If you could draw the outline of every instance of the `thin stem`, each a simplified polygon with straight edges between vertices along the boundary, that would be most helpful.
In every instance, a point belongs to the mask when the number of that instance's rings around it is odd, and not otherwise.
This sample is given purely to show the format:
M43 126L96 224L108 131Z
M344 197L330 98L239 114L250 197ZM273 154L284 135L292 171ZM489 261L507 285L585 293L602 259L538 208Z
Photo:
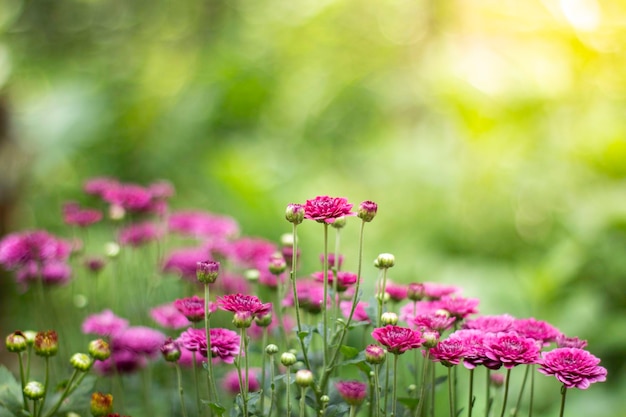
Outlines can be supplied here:
M393 369L393 377L392 400L392 410L391 417L395 417L396 415L397 403L397 370L398 354L394 354Z
M562 385L561 390L561 403L559 417L563 417L564 416L564 412L566 397L567 389L565 385Z
M529 367L531 371L531 379L530 392L529 413L529 417L532 417L533 413L534 399L534 385L535 379L534 364L530 364Z
M430 405L430 416L433 417L435 416L435 385L436 371L436 367L432 363L430 367L431 373L431 384L430 388L431 392Z
M28 411L29 409L28 405L28 401L24 392L24 389L26 384L25 375L22 357L22 353L20 352L18 353L17 353L19 365L20 373L21 384L23 400L23 405L24 409Z
M352 405L350 407L350 412L349 417L355 417L356 415L356 406Z
M421 383L419 394L419 400L418 405L416 408L415 417L420 417L424 402L425 402L425 395L426 375L427 371L430 361L430 349L427 349L422 368Z
M262 354L261 377L261 393L259 401L260 401L260 408L262 415L264 412L265 393L266 371L266 356L268 356L264 353ZM262 336L262 346L264 350L268 343L268 328L264 326Z
M339 259L340 233L341 229L336 229L335 243L334 256L335 256L333 270L333 312L335 327L334 325L335 332L337 329L337 320L339 317L339 308L338 285Z
M243 348L244 356L244 371L245 379L243 382L242 390L243 408L244 417L248 417L248 404L249 382L249 363L248 340L246 332L246 328L241 328L241 336Z
M530 369L530 365L526 365L526 367L519 394L517 400L515 407L512 414L511 413L511 417L515 417L517 416L525 388Z
M384 404L383 411L386 416L387 413L387 405L389 394L388 396L389 388L389 383L390 371L388 361L385 367L386 372L385 383Z
M302 326L299 303L297 295L296 281L297 267L297 232L297 226L294 222L292 234L293 233L292 255L290 275L293 293L293 300L296 313L297 328L298 330L297 339L299 340L303 355L305 364L308 370L312 368L309 362L307 349L303 339L299 336L302 332Z
M177 362L175 365L177 377L178 388L180 401L181 405L181 409L183 417L187 417L187 413L184 398L184 392L182 382L182 378L180 366Z
M469 372L469 386L468 407L468 417L472 417L473 403L473 395L474 375L474 369L470 369Z
M40 416L45 404L46 399L49 388L49 358L47 355L45 358L45 367L44 388L44 394L41 400L39 412L37 414L33 414L36 416Z
M209 283L204 283L205 313L205 332L207 343L207 372L206 376L207 380L208 400L213 402L213 395L215 395L215 401L219 403L219 396L215 384L215 379L213 373L210 328L210 315L209 302L210 294ZM209 407L209 415L212 415L211 407Z
M275 383L275 370L274 359L273 355L271 356L270 357L270 368L271 388L270 401L270 405L268 413L268 417L271 417L275 401L276 396Z
M201 410L201 405L199 389L198 374L198 366L196 357L195 352L192 352L192 363L194 378L196 399L197 413L198 416L202 415ZM207 350L208 354L208 362L212 361L210 355L210 350Z
M287 405L287 417L291 417L291 405L290 388L291 382L290 384L291 368L289 365L287 368L286 381L286 385Z
M323 269L324 275L323 298L322 302L323 304L323 333L322 337L323 343L323 369L327 368L329 352L328 354L328 343L327 339L328 331L328 314L327 310L328 288L328 224L324 222L324 256Z
M485 368L486 372L486 382L485 391L486 395L485 406L485 417L489 417L491 405L491 392L490 375L491 371L489 368Z
M500 417L504 417L505 412L507 403L509 388L510 377L511 369L507 369L505 381L505 389L502 407Z
M306 389L305 387L301 387L300 406L300 412L299 417L305 417L305 410L306 412L305 405L305 393Z
M69 394L73 383L79 371L75 369L74 370L67 384L66 385L64 390L60 397L56 403L48 413L46 413L46 417L52 417L61 405L63 401Z
M448 373L448 381L449 403L449 409L450 417L455 417L454 411L455 407L455 400L453 392L452 371L452 367L447 367Z
M376 417L380 416L381 403L380 405L380 393L381 389L379 379L379 373L380 367L379 365L375 365L374 371L375 385L376 407Z
M385 294L386 288L387 274L388 268L383 268L382 273L383 273L382 282L379 292L377 296L378 300L378 308L377 327L381 327L381 317L383 313Z

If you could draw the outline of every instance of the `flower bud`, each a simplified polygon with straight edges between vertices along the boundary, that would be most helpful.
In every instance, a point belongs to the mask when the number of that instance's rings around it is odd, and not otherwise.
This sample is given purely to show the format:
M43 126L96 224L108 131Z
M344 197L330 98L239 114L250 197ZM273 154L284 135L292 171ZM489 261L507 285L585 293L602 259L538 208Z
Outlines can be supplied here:
M92 394L90 405L91 413L94 417L100 417L112 413L113 409L113 396L110 394L105 394L98 392Z
M6 341L6 347L9 352L13 352L18 353L27 350L27 340L25 335L20 331L15 331L7 336Z
M249 328L251 325L254 318L250 311L238 311L234 313L233 319L233 323L235 327L240 329L245 328Z
M213 283L217 280L219 272L220 263L216 261L201 261L197 263L196 272L197 280L204 284L208 284Z
M88 353L95 359L99 361L103 361L109 358L111 354L110 347L108 343L102 339L96 339L89 342L88 349Z
M271 355L278 353L279 349L277 345L273 344L270 344L266 346L265 350L266 354Z
M304 206L300 204L289 204L286 209L285 217L287 221L296 225L302 223L304 216Z
M320 398L320 402L324 404L325 404L329 403L330 399L331 398L327 395L322 395Z
M287 367L291 366L295 364L297 360L296 356L292 353L290 352L286 352L281 355L281 356L280 360L281 364Z
M39 382L35 381L29 381L25 386L23 390L24 393L27 398L33 400L38 400L42 398L45 394L45 389L44 385Z
M177 362L181 355L181 351L178 343L171 338L167 338L163 344L161 345L160 350L164 358L168 362Z
M395 264L395 259L394 255L387 253L382 253L381 255L380 253L374 263L374 266L380 269L385 269L393 267Z
M425 289L424 284L420 283L410 283L408 286L407 294L407 298L410 300L415 301L419 301L423 299L425 295Z
M501 373L491 373L490 376L490 381L491 385L497 388L499 388L503 386L505 381L505 375Z
M365 357L367 362L371 364L381 364L385 361L386 357L386 350L382 347L378 345L372 344L365 347Z
M285 260L281 253L274 253L270 258L269 266L268 267L271 274L278 276L286 270L287 265Z
M114 242L109 242L105 244L105 246L104 250L107 257L111 258L115 258L119 255L120 251L120 245Z
M301 369L296 372L295 379L296 384L301 387L306 387L310 386L313 382L314 378L313 374L310 370L306 369Z
M268 327L272 322L273 316L271 312L261 316L256 316L254 320L256 324L260 327Z
M259 280L260 274L258 270L256 269L249 269L245 271L244 272L244 276L246 280L252 282L256 282Z
M283 246L289 246L289 247L293 246L294 240L294 235L291 233L284 233L286 234L282 234L280 238L280 245Z
M58 337L57 333L53 330L42 332L37 332L34 343L34 348L35 354L39 356L48 357L56 355L58 348Z
M70 363L74 369L83 372L87 372L91 367L93 363L93 359L89 355L82 353L75 353L70 359Z
M371 222L377 213L377 204L371 201L367 200L360 204L357 212L357 216L365 222Z
M422 333L422 338L424 339L423 346L427 348L434 348L437 344L439 340L440 336L438 332L434 331L426 331Z
M381 321L383 325L396 325L398 322L398 316L396 313L390 312L386 312L381 315Z
M330 224L333 228L338 229L344 228L347 222L345 216L340 216L342 217L338 217Z
M22 332L26 339L27 345L30 346L34 346L34 342L37 334L37 332L31 330L27 330Z

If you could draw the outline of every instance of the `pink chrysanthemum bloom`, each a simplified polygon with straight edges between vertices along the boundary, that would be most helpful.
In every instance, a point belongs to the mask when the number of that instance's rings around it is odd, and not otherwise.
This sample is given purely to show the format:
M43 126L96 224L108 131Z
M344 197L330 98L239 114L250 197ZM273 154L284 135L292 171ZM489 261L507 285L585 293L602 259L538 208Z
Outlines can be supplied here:
M385 288L385 292L389 295L391 301L396 302L400 302L406 299L408 294L408 286L400 284L397 284L391 281L387 281Z
M163 272L171 272L180 274L183 278L197 283L197 263L206 260L208 254L206 249L202 247L200 248L194 247L192 248L185 248L173 251L169 254L164 263L163 268Z
M148 362L145 356L130 350L120 350L118 351L114 351L108 359L101 361L97 361L94 363L94 367L99 373L104 375L129 374L137 371L145 367Z
M437 304L440 308L449 312L451 316L453 316L460 320L465 318L472 314L478 313L477 307L479 303L479 299L471 298L457 297L445 296L440 298Z
M205 319L205 300L195 295L191 297L174 300L173 306L191 322L197 322ZM216 311L217 307L213 302L209 302L209 314L210 314Z
M166 180L159 180L152 183L148 185L148 190L152 197L156 199L167 199L171 197L175 194L175 189L172 183Z
M25 290L29 284L37 281L41 279L45 285L61 285L65 284L70 280L72 272L70 266L63 262L50 261L40 265L40 264L34 261L31 261L21 267L16 272L16 281Z
M63 205L63 217L66 224L79 227L86 227L102 220L103 215L99 210L91 209L82 209L78 203L69 202Z
M538 371L546 375L553 375L568 388L572 388L587 389L591 383L606 381L607 370L599 364L601 360L585 350L577 348L557 348L551 351L542 353L542 357L538 362L539 366Z
M353 406L357 406L363 403L363 402L367 396L367 384L362 382L356 381L340 381L335 384L338 392L347 404Z
M227 392L231 395L235 395L240 393L240 388L238 371L234 369L225 374L222 381L222 386L226 392ZM259 380L259 376L261 372L260 368L250 368L248 371L248 392L254 392L259 391L261 387ZM244 374L246 372L242 372L242 376L244 380L244 385L246 377Z
M345 292L348 288L356 283L358 278L356 274L351 272L342 271L338 271L336 275L337 275L337 292ZM311 274L315 281L324 283L324 272L320 271ZM335 276L334 272L329 270L328 273L328 284L332 287L334 286Z
M397 326L390 325L383 327L374 329L372 333L372 337L388 349L388 351L394 354L402 354L408 350L420 347L423 342L423 340L420 333L411 329Z
M246 312L251 314L252 318L259 316L262 316L270 312L272 307L271 303L262 303L258 297L239 293L237 294L227 295L217 298L217 303L220 309L236 313Z
M214 360L219 359L226 363L232 364L240 351L240 336L235 332L227 329L219 328L210 328L211 348L211 356ZM192 352L199 352L202 356L207 357L207 343L205 329L199 329L189 328L181 334L177 341L186 349Z
M267 269L270 259L277 251L277 247L273 242L260 238L253 238L248 237L239 239L232 243L231 247L232 259L240 268L255 268L261 270Z
M120 207L127 211L137 212L148 211L151 207L152 199L152 195L147 188L134 184L124 184L118 183L117 186L111 186L105 189L101 196L104 200L113 206Z
M116 179L108 177L96 177L87 180L84 185L83 189L87 194L94 195L101 197L110 189L117 187L120 185Z
M191 368L194 366L194 356L195 358L195 363L198 364L207 363L207 358L203 356L199 351L191 351L185 348L179 343L180 339L177 339L177 343L180 345L181 355L177 363L182 367ZM217 360L212 361L217 363Z
M439 341L435 347L430 349L430 354L433 361L437 362L441 362L444 366L449 367L459 364L461 360L469 353L469 349L462 339L449 337L447 339Z
M333 253L329 253L328 256L328 268L335 268L338 270L340 270L342 266L344 260L344 256L339 254L338 259L338 263L336 266L337 258L336 260L336 255ZM324 254L320 254L320 261L323 268L324 262Z
M486 345L485 356L508 369L509 369L521 364L535 364L539 357L540 347L535 339L522 336L514 332L502 332L494 335L486 339Z
M118 317L111 310L107 309L99 313L88 316L83 322L81 328L82 332L86 334L95 334L101 336L108 336L117 334L124 330L128 327L128 320Z
M168 227L169 231L197 238L204 238L214 240L229 239L239 235L239 225L233 218L226 216L220 216L206 212L196 211L180 211L170 214L168 221Z
M152 356L159 352L161 346L167 337L164 334L157 330L143 326L131 326L117 333L112 337L111 348L114 352L126 350L145 355Z
M121 245L127 245L137 247L158 239L162 234L158 227L153 222L144 222L142 223L134 224L121 229L119 233L119 241Z
M30 262L45 263L52 261L66 261L69 257L72 248L69 242L52 235L45 231L40 230L9 234L0 241L0 265L2 265L7 269L16 269Z
M511 328L516 318L507 314L502 315L488 316L482 316L466 321L463 325L463 329L473 329L480 330L484 332L493 333L506 332L512 329Z
M560 331L545 321L536 320L535 318L528 318L526 319L518 319L513 322L511 330L512 330L523 336L531 338L541 342L546 346L551 342L555 341L556 339L561 333Z
M450 335L448 339L453 339L460 340L464 345L466 349L463 364L467 369L473 369L479 365L484 365L490 369L497 369L501 366L499 361L494 361L486 356L486 347L487 333L480 330L472 329L464 329L462 330L458 330Z
M577 337L567 337L561 334L556 339L556 343L558 348L577 348L582 349L587 346L587 340L582 340Z
M307 219L314 220L320 223L325 223L329 224L334 222L338 218L346 216L354 216L357 214L351 211L353 205L348 202L346 198L339 197L317 196L315 199L307 200L305 204L305 218Z
M437 301L425 300L414 302L410 302L400 307L399 316L399 320L400 320L405 322L410 325L417 315L432 315L437 314L442 312L437 303Z
M460 293L460 288L455 286L429 282L424 282L423 285L424 296L432 300L437 300L445 296L449 296L454 295Z
M359 322L366 322L371 323L371 320L368 315L366 309L368 306L368 302L359 301L356 306L353 316L353 320ZM349 317L352 307L352 301L343 301L339 304L343 315L347 318Z
M172 329L180 329L189 325L189 321L186 316L177 309L174 305L174 303L167 303L150 309L149 315L159 325L165 328ZM202 311L204 311L203 307Z
M456 319L455 317L446 314L442 314L439 312L435 312L432 314L419 314L414 317L411 323L415 326L415 328L421 332L427 331L429 330L434 331L441 333L451 328Z

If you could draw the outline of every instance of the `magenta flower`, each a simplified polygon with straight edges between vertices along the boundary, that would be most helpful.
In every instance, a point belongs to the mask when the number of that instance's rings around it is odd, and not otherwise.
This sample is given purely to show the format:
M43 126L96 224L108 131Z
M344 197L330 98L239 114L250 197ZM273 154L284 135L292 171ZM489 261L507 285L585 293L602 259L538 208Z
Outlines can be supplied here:
M72 226L85 227L94 224L102 220L103 215L99 210L91 209L82 209L78 203L70 202L63 205L63 215L65 223Z
M158 239L162 234L161 232L155 224L151 222L145 222L128 226L120 230L119 235L119 241L121 245L127 245L137 247Z
M563 347L572 348L577 348L582 349L587 346L587 341L579 339L578 337L574 337L570 338L562 334L556 337L556 343L558 348L565 348Z
M400 284L397 284L391 281L387 281L385 288L385 292L389 295L390 300L394 302L398 302L402 301L406 299L408 294L408 286Z
M36 261L31 261L26 264L17 270L16 275L16 280L25 289L29 283L37 281L41 279L45 285L61 285L66 283L70 280L72 272L70 266L63 262L52 261L39 265Z
M344 256L339 254L338 259L338 264L336 264L337 259L336 258L335 260L336 256L334 253L329 253L328 256L328 267L331 268L335 268L338 270L340 270L342 266L344 260ZM324 254L320 254L320 261L323 268L324 262Z
M502 332L486 338L486 342L485 356L494 361L494 365L498 367L503 366L509 369L521 364L535 364L539 357L540 347L535 339L522 336L514 332L510 332L506 333Z
M215 359L219 359L226 363L232 364L240 351L240 336L235 332L227 329L219 328L210 328L211 348L211 357ZM202 356L207 357L207 341L204 329L199 329L189 328L181 334L177 340L182 347L192 352L199 352Z
M180 343L180 338L176 341L179 345L181 353L178 363L181 367L185 367L190 368L194 366L194 356L195 358L195 363L198 364L207 363L207 358L203 356L199 351L191 351L183 347ZM212 361L216 362L217 360Z
M159 325L165 328L172 329L180 329L189 325L189 321L186 316L177 309L174 305L174 303L167 303L150 309L149 315ZM202 311L204 311L203 307Z
M466 321L463 325L463 329L473 329L480 330L484 332L493 333L505 332L510 331L515 320L514 317L507 314L502 315L488 316L482 316Z
M433 361L440 362L447 367L450 367L454 365L458 365L463 358L469 353L469 349L462 339L450 337L439 342L435 347L430 349L430 354Z
M337 197L335 198L327 196L317 196L315 199L307 200L305 206L305 218L319 222L329 224L334 222L338 218L346 216L353 216L357 214L350 211L353 205L349 203L346 198Z
M235 395L240 393L240 388L238 371L234 369L225 374L222 381L222 386L226 392L227 392L231 395ZM255 392L260 390L261 386L259 379L261 372L260 368L250 368L248 371L248 392ZM242 372L242 375L245 383L246 376L244 374L246 372Z
M175 194L175 189L173 185L169 181L165 180L160 180L149 184L148 189L149 192L154 199L167 199L171 197Z
M520 335L534 339L541 342L546 346L551 342L555 341L556 339L561 333L560 331L548 323L544 321L537 320L533 318L529 318L525 319L518 319L513 322L511 330L515 331Z
M437 304L440 308L445 310L449 312L451 316L453 316L460 320L465 318L470 315L479 312L476 308L479 303L478 299L470 298L445 296L440 298Z
M83 187L84 191L88 194L98 196L102 198L107 191L114 188L119 186L119 183L116 179L108 177L96 177L90 179L86 181Z
M190 322L196 322L201 321L205 319L205 300L195 295L187 298L179 299L175 300L173 304L176 309L187 318ZM209 302L209 313L213 313L216 309L214 303Z
M484 365L490 369L497 369L501 366L500 362L492 360L486 356L486 342L488 338L488 334L480 330L470 329L463 329L450 334L449 339L453 339L460 340L465 347L465 351L463 365L468 369L473 369L479 365Z
M135 184L126 184L118 183L117 185L111 184L105 188L101 195L104 200L113 206L120 207L127 211L138 212L150 211L152 200L152 195L148 189Z
M272 307L271 303L263 303L255 296L246 295L240 293L218 297L217 302L220 309L236 313L250 313L252 317L262 316L270 312Z
M90 257L86 258L83 264L89 271L95 274L99 272L104 268L106 264L105 260L99 257Z
M207 238L213 240L229 239L239 235L239 225L233 218L226 216L220 216L206 212L196 211L181 211L170 214L168 221L168 227L169 231L197 238Z
M440 284L438 283L424 282L423 284L424 296L432 300L437 300L445 296L450 296L459 293L460 289L456 286Z
M67 261L71 252L71 245L66 241L56 237L43 230L36 230L10 234L4 237L0 242L0 264L9 269L16 269L30 262L35 262L41 264L53 261Z
M591 383L606 381L607 370L599 364L601 360L585 350L577 348L557 348L551 351L542 353L542 357L538 362L539 366L538 371L546 375L553 375L568 388L572 388L587 389Z
M120 350L118 351L113 351L108 359L101 361L95 361L94 366L99 373L104 375L129 374L137 371L145 367L148 362L145 356L136 352L129 350Z
M111 310L107 309L100 313L88 316L83 322L81 328L82 332L86 334L95 334L101 336L107 336L114 335L125 330L128 326L128 321L115 315Z
M357 212L357 216L365 222L371 222L376 215L378 207L376 203L372 201L366 200L360 204Z
M166 336L161 332L151 328L143 326L132 326L134 327L129 327L113 335L111 343L111 347L112 351L129 351L150 356L154 355L160 351L160 347L164 343Z
M357 406L363 403L367 395L367 384L357 381L340 381L335 384L338 392L347 404L353 406Z
M274 243L264 239L258 238L242 238L232 243L230 248L233 261L241 268L254 268L260 270L267 270L272 256L277 252L277 248Z
M359 301L356 306L353 316L353 320L359 322L365 322L372 323L367 313L366 309L368 306L368 302ZM349 317L352 307L352 301L343 301L339 304L343 315L347 318Z
M420 333L411 329L402 327L389 325L384 327L374 329L372 333L372 337L388 349L388 351L394 354L402 354L408 350L420 347L423 342L423 340Z
M421 332L428 331L435 331L439 333L443 333L446 330L450 329L455 321L455 317L435 312L431 314L418 314L413 318L411 323Z
M355 273L342 271L338 271L336 275L337 275L337 291L342 292L346 291L350 286L354 285L357 281L357 276ZM324 282L324 272L313 272L311 275L317 282ZM331 287L334 287L335 275L333 271L328 270L328 282Z
M168 272L179 273L183 278L197 283L197 263L206 260L208 253L207 249L193 247L195 248L187 248L176 250L170 253L166 259L163 266L163 271Z

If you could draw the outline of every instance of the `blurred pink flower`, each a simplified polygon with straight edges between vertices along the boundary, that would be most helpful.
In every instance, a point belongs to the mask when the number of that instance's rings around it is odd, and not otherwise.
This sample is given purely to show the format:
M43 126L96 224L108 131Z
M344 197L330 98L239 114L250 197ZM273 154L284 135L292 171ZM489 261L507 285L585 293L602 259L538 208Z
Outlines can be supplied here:
M317 196L316 198L306 201L305 206L305 218L322 223L333 223L337 218L347 216L356 216L356 213L350 211L353 205L348 202L346 198L339 197Z
M538 371L546 375L554 375L566 388L572 388L587 389L593 383L598 382L602 382L606 380L607 370L599 364L601 360L585 350L577 348L557 348L551 351L542 353L542 357L538 362L539 366Z
M353 320L359 322L365 322L372 323L367 313L366 309L368 306L368 302L359 301L356 306L353 316ZM352 307L352 301L343 301L339 304L343 315L347 318L349 317Z
M82 209L78 203L69 202L64 204L63 209L63 214L64 222L69 225L81 227L86 227L102 220L103 215L99 210L91 209Z
M357 281L357 274L350 272L340 271L336 273L337 279L337 291L342 292L346 291L350 286L354 285ZM311 275L315 281L324 283L324 272L322 271L311 273ZM334 286L335 276L334 272L330 270L328 272L328 283L331 288Z
M240 393L240 388L238 371L234 369L225 374L222 381L222 387L231 395L235 395ZM248 371L248 388L249 392L255 392L260 390L261 386L259 380L259 376L261 372L260 368L250 368ZM242 371L242 375L245 383L246 376L244 374L245 371Z
M423 285L424 296L432 300L436 300L442 298L440 297L448 296L459 293L461 288L455 286L429 282L424 282Z
M0 242L0 264L9 269L16 269L32 261L39 263L45 263L51 261L64 261L68 259L71 252L71 247L70 243L51 234L42 230L36 230L10 234L4 237Z
M132 326L114 334L111 339L111 347L112 351L130 351L141 354L152 356L159 352L161 346L167 337L158 330L143 326Z
M172 329L180 329L189 325L189 321L174 305L174 303L167 303L155 307L150 310L150 316L156 323L165 328Z
M207 238L212 240L233 238L239 234L239 227L237 222L233 218L226 216L222 216L200 211L181 211L170 214L168 221L168 227L169 231L192 237L201 238Z
M141 223L133 224L120 230L119 235L119 241L121 245L127 245L137 247L158 239L162 234L158 227L153 222L145 222Z
M197 263L206 260L208 255L206 247L193 247L191 248L185 248L176 250L170 253L166 259L163 266L163 271L178 273L184 278L193 282L197 282Z
M182 314L191 322L196 322L201 321L205 319L205 299L195 295L187 298L179 299L175 300L173 304L176 309ZM209 301L209 313L213 313L216 309L216 305Z
M102 336L108 336L116 334L124 330L128 327L128 320L118 317L111 310L107 309L99 313L88 316L83 322L81 328L82 332L86 334L94 334Z
M439 308L448 311L452 317L453 316L460 320L465 318L472 314L478 313L477 307L479 303L479 299L471 298L466 298L458 296L453 297L451 296L444 296L438 300L436 304Z
M103 361L95 361L94 367L100 374L107 375L115 375L116 373L127 374L135 372L143 368L147 365L148 361L145 356L130 350L119 350L117 351L113 351L110 357Z
M443 333L446 330L450 329L455 321L455 317L435 312L431 314L418 314L412 319L412 323L415 327L415 328L421 332L428 331L435 331L439 333Z
M544 321L537 320L534 318L527 318L525 319L516 319L513 323L511 329L512 330L523 336L531 338L541 342L546 346L551 342L555 341L558 336L562 333L553 326Z
M347 404L353 406L357 406L363 403L363 402L367 396L367 384L362 382L356 381L340 381L335 384L338 392Z
M577 348L582 349L587 346L587 340L582 340L577 337L567 337L561 334L556 339L556 343L558 348Z
M506 332L510 330L515 320L514 317L507 314L501 314L503 315L482 316L463 322L463 329L475 329L490 333Z

